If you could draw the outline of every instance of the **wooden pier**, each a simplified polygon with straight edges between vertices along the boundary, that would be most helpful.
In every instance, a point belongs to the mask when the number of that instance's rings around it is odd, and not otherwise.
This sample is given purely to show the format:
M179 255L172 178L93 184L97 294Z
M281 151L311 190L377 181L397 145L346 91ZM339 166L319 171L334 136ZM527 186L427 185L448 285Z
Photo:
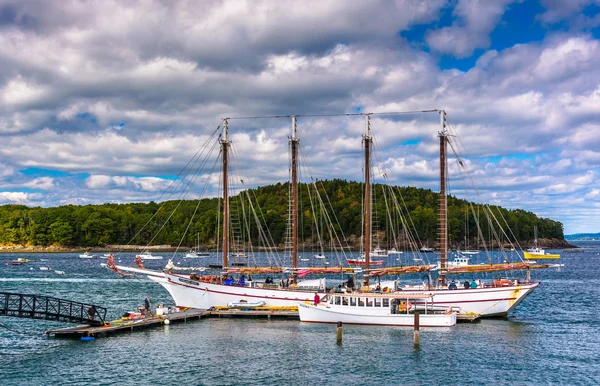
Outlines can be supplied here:
M142 319L124 320L113 321L103 326L94 326L84 325L73 327L59 329L49 330L45 332L48 336L52 336L58 338L73 338L92 337L96 338L118 333L129 332L140 329L159 326L177 322L186 322L194 320L198 320L206 318L239 318L299 320L299 316L297 307L259 307L252 309L243 309L223 307L215 307L209 310L199 309L189 309L184 311L174 312L159 316L148 316ZM458 322L473 322L479 319L479 315L463 315L459 315Z
M225 317L230 318L245 318L288 319L299 319L297 307L275 307L271 308L267 307L261 307L257 309L248 310L223 307L216 307L210 310L198 309L190 309L158 316L149 316L140 319L112 321L103 326L98 326L82 325L73 327L49 330L45 332L48 336L60 338L102 337L107 335L125 332L130 332L140 329L159 326L176 322L184 322L212 317L213 318Z

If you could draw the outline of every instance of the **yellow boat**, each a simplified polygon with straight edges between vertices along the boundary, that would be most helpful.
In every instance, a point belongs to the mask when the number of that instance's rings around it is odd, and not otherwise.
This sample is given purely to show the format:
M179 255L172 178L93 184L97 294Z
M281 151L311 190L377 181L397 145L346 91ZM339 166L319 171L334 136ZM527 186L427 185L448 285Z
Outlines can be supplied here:
M560 258L560 254L553 254L545 253L543 249L538 248L537 247L535 251L524 251L524 259L528 260L549 259L558 259Z

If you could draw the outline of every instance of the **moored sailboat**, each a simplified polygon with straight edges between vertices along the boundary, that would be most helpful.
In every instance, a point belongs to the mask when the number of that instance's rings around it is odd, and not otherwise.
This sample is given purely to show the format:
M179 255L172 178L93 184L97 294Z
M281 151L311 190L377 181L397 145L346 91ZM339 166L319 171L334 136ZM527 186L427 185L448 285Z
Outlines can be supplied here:
M299 302L312 301L315 291L321 296L325 295L325 288L307 289L297 286L298 279L308 274L352 273L357 271L342 267L306 268L298 267L298 201L297 180L298 142L294 115L292 119L293 132L289 142L291 149L291 186L292 266L288 268L281 266L236 268L229 264L229 231L228 154L229 146L227 120L223 121L223 134L220 140L223 170L222 181L223 185L222 196L223 209L222 274L201 276L175 272L171 269L161 271L115 266L119 270L142 274L166 288L179 307L208 308L243 300L265 301L267 306L291 306ZM445 184L446 163L445 165L447 134L445 128L445 112L441 111L443 129L440 135L440 160L442 165L440 175L442 186L440 193L440 266L437 283L428 280L428 285L415 288L417 294L436 297L436 305L453 308L461 314L475 313L481 316L506 315L540 284L529 280L530 269L546 268L551 265L537 265L525 263L505 264L492 264L484 266L449 267L447 263L447 244ZM363 275L363 287L369 287L369 279L390 275L431 273L433 267L429 264L382 268L383 262L371 261L370 188L370 161L371 143L369 114L365 114L368 128L362 138L365 149L365 170L363 258L354 261L361 265ZM498 280L467 290L452 290L447 287L446 276L450 274L471 274L475 272L526 271L525 280ZM258 282L247 283L243 285L226 285L225 278L231 274L260 274L289 276L289 285L275 286ZM422 305L416 299L416 306Z

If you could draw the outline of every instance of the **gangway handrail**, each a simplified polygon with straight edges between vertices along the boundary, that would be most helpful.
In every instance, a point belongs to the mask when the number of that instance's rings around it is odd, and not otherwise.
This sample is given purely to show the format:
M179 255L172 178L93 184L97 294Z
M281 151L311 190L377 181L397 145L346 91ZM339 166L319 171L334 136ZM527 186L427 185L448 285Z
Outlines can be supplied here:
M107 311L105 307L48 296L5 292L0 292L0 315L10 316L24 318L50 320L81 324L83 323L95 326L104 325Z

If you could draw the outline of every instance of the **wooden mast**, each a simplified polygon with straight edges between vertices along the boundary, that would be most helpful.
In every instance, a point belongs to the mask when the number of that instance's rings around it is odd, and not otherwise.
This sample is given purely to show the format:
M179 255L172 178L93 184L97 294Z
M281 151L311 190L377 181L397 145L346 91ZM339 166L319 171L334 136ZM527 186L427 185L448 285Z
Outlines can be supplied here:
M291 223L292 231L292 263L293 271L292 282L297 283L297 275L298 239L298 178L297 174L298 168L298 150L299 140L296 136L297 131L296 122L296 118L295 114L292 118L292 134L290 138L291 152L291 189L292 201L291 209L292 225Z
M221 141L222 158L223 180L223 269L228 269L229 242L229 210L228 187L228 150L230 143L227 139L228 129L228 124L227 120L224 120L223 134L223 138Z
M365 264L365 270L367 271L364 277L364 281L365 285L369 286L369 277L368 275L370 267L371 237L371 193L370 170L370 155L372 139L370 135L370 114L365 114L366 122L366 132L363 138L365 162L365 181L364 204L364 242Z
M440 253L440 270L438 279L440 285L444 286L446 284L447 262L447 208L446 185L447 159L446 155L447 149L446 113L444 110L440 110L440 114L442 129L439 133L440 143L440 195L439 199L440 203L439 215L440 229L439 235Z

